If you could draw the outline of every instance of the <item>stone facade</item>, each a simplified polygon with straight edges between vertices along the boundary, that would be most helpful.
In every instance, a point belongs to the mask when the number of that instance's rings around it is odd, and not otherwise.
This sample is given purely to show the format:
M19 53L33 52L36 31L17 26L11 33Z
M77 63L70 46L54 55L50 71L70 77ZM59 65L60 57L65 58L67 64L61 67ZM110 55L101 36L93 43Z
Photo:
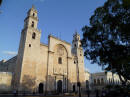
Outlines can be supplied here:
M10 72L0 72L0 93L2 93L6 91L11 91L12 89L11 85L12 79L12 73Z
M14 72L16 60L17 60L17 56L16 56L12 58L6 61L7 60L4 60L0 61L0 71L3 72Z
M27 16L24 21L24 27L21 33L21 36L19 48L17 56L11 59L9 59L13 61L8 61L8 65L6 67L5 63L7 62L3 62L3 71L10 71L14 75L12 81L12 85L13 89L17 90L20 92L37 92L42 93L49 92L53 93L62 92L60 93L67 92L74 92L78 90L77 87L77 82L80 82L82 90L85 90L85 79L84 60L83 49L82 49L80 41L80 37L78 33L74 34L73 38L72 47L71 44L57 38L51 35L48 36L48 45L46 45L40 42L41 35L41 31L37 29L38 20L37 11L33 6L29 11L28 10ZM11 69L6 70L9 66Z

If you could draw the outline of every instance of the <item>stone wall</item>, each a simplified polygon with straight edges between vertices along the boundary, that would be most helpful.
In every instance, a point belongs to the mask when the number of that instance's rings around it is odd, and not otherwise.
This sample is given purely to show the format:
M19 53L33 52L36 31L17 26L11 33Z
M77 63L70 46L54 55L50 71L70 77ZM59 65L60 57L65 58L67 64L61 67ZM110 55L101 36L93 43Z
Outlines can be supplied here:
M4 60L0 61L0 72L14 72L15 67L16 63L17 56L14 56L14 57L6 61Z
M11 91L11 85L12 77L12 73L10 72L0 72L0 93L7 91Z

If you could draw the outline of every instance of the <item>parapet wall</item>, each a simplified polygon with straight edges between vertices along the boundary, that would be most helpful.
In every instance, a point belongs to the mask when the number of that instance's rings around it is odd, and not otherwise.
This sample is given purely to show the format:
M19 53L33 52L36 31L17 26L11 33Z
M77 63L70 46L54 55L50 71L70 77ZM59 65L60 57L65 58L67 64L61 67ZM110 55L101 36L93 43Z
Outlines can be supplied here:
M0 93L3 92L7 91L11 91L11 85L12 77L12 73L10 72L0 72Z

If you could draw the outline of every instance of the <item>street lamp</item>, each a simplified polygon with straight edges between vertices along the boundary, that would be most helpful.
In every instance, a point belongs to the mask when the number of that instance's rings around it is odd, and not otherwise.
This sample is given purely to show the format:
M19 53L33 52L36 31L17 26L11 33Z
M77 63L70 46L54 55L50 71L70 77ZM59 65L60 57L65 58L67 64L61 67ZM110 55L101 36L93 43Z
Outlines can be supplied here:
M79 87L79 97L81 97L81 89L80 91L81 84L79 78L79 71L78 60L76 61L77 69L77 87ZM77 57L77 59L78 59L78 58Z
M77 82L77 86L79 87L79 97L81 97L81 93L80 89L81 83L79 82Z

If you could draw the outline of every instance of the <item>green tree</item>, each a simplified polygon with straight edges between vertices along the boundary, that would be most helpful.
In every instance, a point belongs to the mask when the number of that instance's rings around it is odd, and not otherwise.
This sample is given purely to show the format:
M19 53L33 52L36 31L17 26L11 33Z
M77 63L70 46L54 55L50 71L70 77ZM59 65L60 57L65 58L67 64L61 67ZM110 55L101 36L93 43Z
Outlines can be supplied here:
M2 3L2 0L0 0L0 7ZM0 9L0 13L1 15L1 11Z
M90 21L90 26L86 26L82 28L83 34L82 45L85 50L84 56L85 55L87 59L91 60L92 63L96 63L100 66L101 66L107 71L111 71L118 74L123 84L126 84L130 78L130 31L130 4L129 0L107 0L102 7L100 7L95 10L94 15L91 16Z
M2 3L2 0L0 0L0 7Z

